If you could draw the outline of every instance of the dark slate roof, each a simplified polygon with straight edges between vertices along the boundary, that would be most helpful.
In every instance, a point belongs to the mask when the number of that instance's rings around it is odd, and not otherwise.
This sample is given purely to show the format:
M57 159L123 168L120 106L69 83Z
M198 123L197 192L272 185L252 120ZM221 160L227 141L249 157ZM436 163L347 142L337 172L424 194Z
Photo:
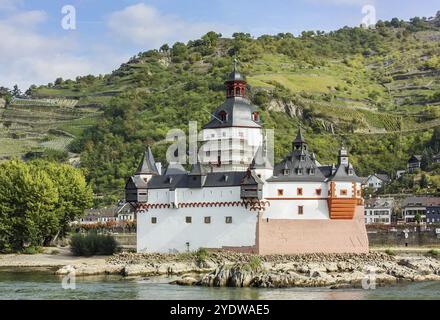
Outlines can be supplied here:
M230 97L218 108L214 111L213 116L211 120L203 129L223 128L232 127L241 127L262 128L261 124L252 120L252 113L256 111L257 107L251 104L251 103L248 99L241 97ZM228 116L226 121L221 122L219 114L222 111L226 112Z
M126 185L126 189L135 189L132 187L134 187L138 189L146 189L147 187L147 185L143 179L139 176L134 176L129 179Z
M325 181L326 177L316 165L314 160L312 160L309 152L305 150L295 150L285 159L281 163L276 165L274 169L274 176L267 181L270 182L288 182L293 181L316 182L321 182ZM298 169L302 169L303 173L298 175ZM314 174L310 174L309 169L314 170ZM289 170L289 174L285 174L285 170Z
M407 197L409 198L405 198L402 204L402 207L425 207L440 206L440 197Z
M85 210L85 216L88 217L109 217L113 218L116 217L118 209L117 207L109 207L111 208L92 209Z
M394 199L392 198L371 198L366 200L365 201L365 207L368 209L391 208L392 208L394 204Z
M323 175L327 178L331 177L332 175L333 166L320 166L319 169Z
M242 74L241 75L238 71L234 70L233 72L229 74L227 81L228 82L241 81L245 81L245 79Z
M338 167L335 174L330 178L331 181L340 182L357 182L362 183L362 179L356 175L356 174L352 165L350 163L348 166L342 165L338 165ZM353 171L353 175L349 175L349 170L352 169Z
M203 187L227 187L240 186L242 180L248 172L222 172L220 173L208 173ZM148 183L148 189L166 189L187 188L190 186L189 182L190 174L184 175L157 176L153 176Z
M192 167L189 175L192 176L203 176L207 175L207 171L205 167L199 162L195 163L197 164L192 165Z
M164 173L165 176L176 175L184 175L188 173L182 165L178 164L169 164Z
M155 163L154 157L152 153L151 148L148 146L145 152L141 162L136 172L136 175L159 175L159 173Z
M376 177L384 182L388 182L390 181L390 177L386 174L375 174Z
M306 142L302 132L301 127L298 131L298 133L294 141L294 144L305 144Z
M407 161L410 162L418 162L422 161L422 155L414 155Z

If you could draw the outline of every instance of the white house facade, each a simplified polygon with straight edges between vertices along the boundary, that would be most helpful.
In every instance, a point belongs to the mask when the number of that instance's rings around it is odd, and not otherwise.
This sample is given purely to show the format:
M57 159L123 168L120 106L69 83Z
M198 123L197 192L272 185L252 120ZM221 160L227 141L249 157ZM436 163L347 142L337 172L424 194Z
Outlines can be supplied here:
M365 201L365 222L367 225L372 224L379 224L390 225L392 222L392 217L394 205L394 198L373 198Z

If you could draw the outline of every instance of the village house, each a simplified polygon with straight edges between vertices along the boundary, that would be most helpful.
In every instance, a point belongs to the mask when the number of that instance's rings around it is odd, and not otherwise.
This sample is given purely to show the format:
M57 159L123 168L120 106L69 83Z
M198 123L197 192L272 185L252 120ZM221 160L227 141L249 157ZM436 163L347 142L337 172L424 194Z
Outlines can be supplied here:
M373 174L363 180L363 188L369 188L375 191L377 191L381 189L392 180L390 178L388 175L384 174Z
M371 198L365 201L365 224L381 224L390 225L392 222L392 218L394 206L394 198Z
M408 173L413 173L418 170L421 169L422 160L422 156L420 155L414 155L408 160L407 169Z
M440 205L440 197L408 197L403 201L402 206L402 216L406 223L412 223L417 222L417 216L420 216L420 222L433 222L433 218L435 220L440 219L440 216L437 216L437 209ZM430 221L427 220L429 215Z
M126 183L126 201L136 206L137 222L137 252L165 253L194 251L200 248L217 249L258 254L333 253L367 253L369 249L364 217L364 208L361 193L361 179L357 176L346 149L340 148L337 164L321 165L311 151L301 129L293 141L290 153L278 164L272 164L268 157L267 142L256 106L252 105L247 96L247 85L243 76L234 68L226 82L226 101L214 111L211 121L202 129L203 143L200 159L188 172L180 165L172 164L162 172L161 165L155 162L151 149L147 148L137 171Z

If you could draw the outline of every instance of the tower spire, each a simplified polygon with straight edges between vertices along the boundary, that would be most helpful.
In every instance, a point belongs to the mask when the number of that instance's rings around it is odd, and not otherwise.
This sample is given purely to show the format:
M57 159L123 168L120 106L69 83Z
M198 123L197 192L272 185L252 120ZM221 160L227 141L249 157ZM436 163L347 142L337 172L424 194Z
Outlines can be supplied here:
M156 165L152 151L150 146L147 146L145 151L141 162L137 170L136 175L159 175L159 172Z
M296 138L293 143L293 149L296 150L307 150L307 143L303 135L302 128L300 127L297 134Z
M246 94L246 87L247 83L242 75L238 71L238 60L236 56L234 56L233 65L233 70L230 74L226 82L225 83L227 87L227 98L240 97L244 97Z

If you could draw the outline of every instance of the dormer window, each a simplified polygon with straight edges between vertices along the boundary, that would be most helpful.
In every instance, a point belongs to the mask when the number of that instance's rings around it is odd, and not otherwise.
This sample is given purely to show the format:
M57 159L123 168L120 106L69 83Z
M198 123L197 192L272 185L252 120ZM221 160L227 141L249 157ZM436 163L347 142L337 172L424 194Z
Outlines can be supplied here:
M309 169L309 175L315 175L315 170L316 169L313 168Z
M218 117L220 121L225 122L226 122L228 118L228 114L224 111L220 111L218 114Z
M303 169L302 168L298 168L297 170L297 174L299 175L303 175Z
M303 155L301 155L300 158L301 161L305 161L305 156Z
M349 169L348 171L348 175L351 176L355 175L354 174L354 170L353 169Z
M290 175L290 170L288 169L284 169L283 171L283 175L286 176Z
M258 112L254 112L252 115L252 120L256 122L260 121L260 116Z

